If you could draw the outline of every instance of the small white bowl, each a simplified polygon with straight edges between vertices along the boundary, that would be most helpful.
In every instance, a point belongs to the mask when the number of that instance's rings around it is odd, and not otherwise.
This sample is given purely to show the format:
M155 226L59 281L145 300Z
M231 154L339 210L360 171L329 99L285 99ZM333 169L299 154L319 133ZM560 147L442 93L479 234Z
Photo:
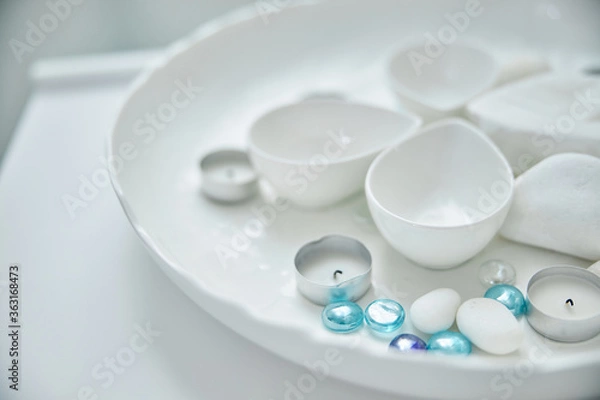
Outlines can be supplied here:
M436 122L426 127L417 135L382 153L373 163L369 170L366 181L366 193L370 209L377 227L389 243L408 258L419 264L435 269L447 269L465 262L483 249L495 235L506 218L513 196L514 179L509 165L501 153L486 135L470 123L457 118Z
M362 190L369 165L380 152L414 133L422 121L417 117L364 105L326 101L313 101L294 104L272 111L260 118L251 128L249 140L249 155L257 171L273 185L279 195L304 208L318 208L330 206Z
M389 64L389 77L391 86L402 102L407 108L421 116L425 121L429 121L452 116L463 116L464 107L469 100L483 92L493 87L500 74L500 66L497 60L488 52L476 45L464 43L454 43L445 47L444 53L436 57L430 57L426 51L423 43L417 44L411 42L395 52Z

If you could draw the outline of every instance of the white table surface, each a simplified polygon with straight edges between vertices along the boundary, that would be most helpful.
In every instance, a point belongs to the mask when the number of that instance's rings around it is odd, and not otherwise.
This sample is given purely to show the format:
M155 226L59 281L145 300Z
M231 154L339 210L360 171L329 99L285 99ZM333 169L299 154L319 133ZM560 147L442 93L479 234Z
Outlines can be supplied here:
M110 186L105 187L73 220L60 200L64 194L77 194L80 175L88 176L103 165L97 158L104 154L105 141L129 82L149 54L136 54L125 59L118 55L48 62L37 65L32 75L36 82L36 89L29 100L0 171L0 367L0 399L204 399L303 400L286 391L286 382L296 382L307 370L270 354L222 325L187 298L159 269L148 255L129 224ZM8 266L15 262L21 265L21 380L18 394L8 389L6 368L9 362L7 351L7 292ZM376 393L329 378L318 382L315 390L302 397L306 399L392 399L389 395ZM136 334L136 326L147 325L161 334L145 347ZM115 372L98 365L118 355L131 364ZM98 380L92 376L95 367L102 376ZM134 361L122 357L136 353ZM131 353L133 346L141 352ZM85 390L93 391L86 398Z

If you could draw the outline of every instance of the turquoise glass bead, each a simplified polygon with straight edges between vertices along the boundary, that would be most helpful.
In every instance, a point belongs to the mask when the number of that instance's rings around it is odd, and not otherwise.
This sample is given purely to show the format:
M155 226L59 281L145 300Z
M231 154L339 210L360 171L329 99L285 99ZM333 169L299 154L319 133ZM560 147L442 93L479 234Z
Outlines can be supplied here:
M411 334L400 334L393 339L389 345L389 349L395 351L402 352L421 351L426 350L426 343L421 339L415 335Z
M388 299L378 299L369 304L365 310L365 323L373 330L380 333L390 333L400 328L405 320L405 312L403 307L396 301Z
M526 313L527 307L526 301L520 290L513 286L509 285L496 285L487 290L484 297L499 301L507 307L515 317L519 317Z
M427 345L427 350L446 354L457 355L466 355L470 354L472 350L472 346L469 340L461 333L449 331L442 331L431 336L431 337Z
M347 301L343 301L330 304L325 307L322 313L322 321L325 327L330 330L337 333L344 333L351 332L362 326L364 318L364 314L362 308L355 303Z

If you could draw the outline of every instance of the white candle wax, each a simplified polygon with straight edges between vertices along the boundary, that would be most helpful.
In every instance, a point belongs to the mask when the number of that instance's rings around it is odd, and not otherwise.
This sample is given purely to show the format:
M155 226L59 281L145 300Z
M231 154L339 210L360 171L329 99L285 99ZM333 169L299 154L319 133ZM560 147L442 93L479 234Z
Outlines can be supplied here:
M365 274L368 270L369 266L365 264L364 260L351 256L353 255L337 254L321 254L306 261L302 269L302 275L309 280L322 285L334 286L358 276ZM334 274L337 271L341 271L341 273Z
M330 235L305 245L297 252L294 262L296 269L296 283L299 291L309 300L320 305L327 305L334 301L340 301L344 300L355 301L364 295L370 286L372 258L367 248L360 242L354 239L338 235Z
M578 320L591 318L600 314L600 289L595 285L579 277L574 277L562 275L550 276L541 279L531 286L528 293L530 301L542 312L552 317L565 320ZM572 300L573 305L567 303L568 299Z
M251 181L255 178L255 173L250 164L240 161L226 160L223 160L207 165L203 172L205 177L215 182L236 184L240 184Z

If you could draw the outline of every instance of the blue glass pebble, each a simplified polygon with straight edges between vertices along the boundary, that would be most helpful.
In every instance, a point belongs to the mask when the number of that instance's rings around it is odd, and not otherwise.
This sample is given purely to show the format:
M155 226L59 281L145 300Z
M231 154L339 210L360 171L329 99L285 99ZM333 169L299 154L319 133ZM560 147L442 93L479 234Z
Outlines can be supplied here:
M454 354L461 355L466 355L470 354L472 350L472 346L469 340L461 333L449 331L442 331L431 336L426 348L431 351L454 355Z
M412 334L400 334L394 338L391 342L389 346L390 349L395 351L404 352L419 351L426 350L427 345L423 340L416 336Z
M395 331L401 327L405 319L405 312L402 306L396 301L388 299L378 299L369 304L365 310L365 321L368 326L375 331L381 333L387 333Z
M515 317L519 317L526 313L527 308L526 301L520 290L513 286L509 285L496 285L487 290L484 297L499 301L507 307Z
M353 331L362 326L364 318L364 314L362 308L355 303L347 301L343 301L330 304L325 307L322 313L322 321L325 327L330 330L337 333L345 333Z

